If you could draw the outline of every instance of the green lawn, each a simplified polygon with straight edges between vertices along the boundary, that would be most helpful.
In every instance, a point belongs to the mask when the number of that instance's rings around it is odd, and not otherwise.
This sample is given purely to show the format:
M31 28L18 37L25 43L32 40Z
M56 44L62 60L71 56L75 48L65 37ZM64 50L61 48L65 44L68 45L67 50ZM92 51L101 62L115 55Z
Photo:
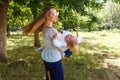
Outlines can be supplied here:
M65 76L65 80L108 80L108 78L105 72L107 70L109 70L110 69L103 67L104 59L108 58L112 55L113 57L118 58L120 57L120 44L119 46L120 38L120 31L95 31L93 32L79 32L79 35L83 37L83 41L79 46L80 51L78 55L73 54L70 58L66 58L62 59L63 67ZM33 47L34 39L32 35L27 36L19 34L12 34L11 36L7 38L7 56L9 61L7 64L1 63L0 64L0 80L45 80L45 75L44 66L42 60L40 56L40 53L36 52L35 51L35 47Z

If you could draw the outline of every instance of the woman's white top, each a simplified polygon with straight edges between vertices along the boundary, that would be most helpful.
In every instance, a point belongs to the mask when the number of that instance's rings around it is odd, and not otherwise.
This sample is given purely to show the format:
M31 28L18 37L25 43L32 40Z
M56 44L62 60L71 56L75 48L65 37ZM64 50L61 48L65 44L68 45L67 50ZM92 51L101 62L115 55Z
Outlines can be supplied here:
M45 47L42 52L41 55L42 59L47 62L55 62L60 60L61 58L61 52L54 46L53 41L52 39L54 34L59 32L54 28L52 27L47 27L49 28L45 28L43 31L43 39L45 46L44 44Z

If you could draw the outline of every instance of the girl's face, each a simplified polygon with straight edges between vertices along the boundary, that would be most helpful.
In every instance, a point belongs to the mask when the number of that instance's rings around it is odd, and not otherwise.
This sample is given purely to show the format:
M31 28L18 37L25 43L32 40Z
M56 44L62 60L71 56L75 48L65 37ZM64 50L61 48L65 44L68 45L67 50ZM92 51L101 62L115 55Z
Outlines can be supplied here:
M57 9L52 8L54 9L50 9L49 14L49 20L54 21L52 22L57 22L58 17L59 13L55 10Z
M77 45L77 37L69 34L65 37L65 39L68 44Z

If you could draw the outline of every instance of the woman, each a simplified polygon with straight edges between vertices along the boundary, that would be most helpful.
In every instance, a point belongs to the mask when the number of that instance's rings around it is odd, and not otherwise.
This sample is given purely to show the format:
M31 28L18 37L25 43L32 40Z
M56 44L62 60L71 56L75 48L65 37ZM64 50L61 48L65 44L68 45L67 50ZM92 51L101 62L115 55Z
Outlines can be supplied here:
M59 45L55 45L60 42L59 39L57 40L58 31L54 28L53 27L53 23L56 22L57 22L58 17L58 13L56 9L53 7L49 7L47 8L46 8L43 12L40 17L39 17L28 25L24 27L23 28L23 33L32 33L40 31L42 31L43 34L44 44L45 45L43 50L41 54L41 56L43 60L46 70L46 80L64 80L64 76L61 62L61 57L62 59L61 53L63 53L63 50L60 49L59 46L60 48L62 45L60 46L60 43ZM72 50L72 51L76 49L76 45L78 44L73 44L77 42L77 38L73 36L69 35L65 35L68 37L66 37L67 45L63 45L64 47L67 47Z
M45 23L45 27L46 26L43 30L43 36L45 48L43 50L41 54L41 56L44 61L45 66L46 70L48 77L47 75L47 80L48 80L49 77L50 79L51 80L64 80L64 76L61 62L61 53L53 44L53 43L52 39L55 33L59 33L58 32L54 27L53 29L53 23L57 21L58 15L58 13L55 8L51 8L48 12L48 16L45 18L47 19Z
M46 8L43 12L40 17L35 20L28 25L24 27L23 28L23 33L33 33L38 31L42 31L43 35L43 36L45 47L41 54L41 56L43 60L46 70L46 80L64 80L64 76L61 62L61 53L53 44L53 37L55 33L59 33L58 32L54 27L53 29L53 23L56 22L57 22L58 14L57 10L53 7L49 7L47 8ZM31 27L28 27L29 26Z

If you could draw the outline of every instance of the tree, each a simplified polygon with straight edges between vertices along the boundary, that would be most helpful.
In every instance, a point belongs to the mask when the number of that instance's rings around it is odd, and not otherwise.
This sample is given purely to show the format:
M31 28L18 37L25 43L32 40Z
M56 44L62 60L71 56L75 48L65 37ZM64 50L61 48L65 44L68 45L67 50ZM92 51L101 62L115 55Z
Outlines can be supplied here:
M41 0L37 0L35 1L30 1L28 5L26 5L30 8L33 15L33 19L37 18L39 16L37 15L41 13L38 11L42 10L38 7L42 6L41 4L43 3ZM42 46L41 45L39 37L39 32L35 32L34 35L34 46L38 47ZM42 3L40 4L37 3ZM41 7L41 8L42 8L43 7Z
M75 25L77 21L79 27L80 24L81 26L80 22L83 21L79 18L82 16L86 16L92 19L88 19L92 21L88 21L91 23L93 20L93 23L97 23L94 21L98 19L97 18L96 16L92 16L95 14L89 15L89 11L91 11L89 9L93 10L90 12L98 10L96 11L99 11L102 7L104 3L106 0L64 0L60 2L59 1L59 0L57 1L59 2L59 6L63 9L60 9L60 11L62 15L59 16L62 23L65 29L67 28L71 28L71 30L73 26L74 28L78 26ZM89 30L89 32L91 28L88 26L86 26ZM73 13L74 11L77 15L75 15L75 17ZM76 16L77 16L77 18L75 18ZM77 14L78 15L79 15L78 17Z
M115 1L113 2L120 3L120 0L112 0Z
M3 62L7 62L6 53L6 18L8 6L9 0L1 0L0 5L0 12L1 10L0 15L0 61Z
M28 2L27 0L25 4L25 1L20 0L22 1L21 2L18 0L10 0L8 8L7 17L7 25L9 25L10 30L15 29L20 29L22 25L23 25L27 23L28 23L28 21L32 20L33 16L29 7L26 7L26 5Z
M114 2L110 0L111 1L107 1L103 7L102 11L101 11L103 15L104 19L103 17L103 26L107 26L113 28L111 29L118 27L119 29L120 17L120 4Z

